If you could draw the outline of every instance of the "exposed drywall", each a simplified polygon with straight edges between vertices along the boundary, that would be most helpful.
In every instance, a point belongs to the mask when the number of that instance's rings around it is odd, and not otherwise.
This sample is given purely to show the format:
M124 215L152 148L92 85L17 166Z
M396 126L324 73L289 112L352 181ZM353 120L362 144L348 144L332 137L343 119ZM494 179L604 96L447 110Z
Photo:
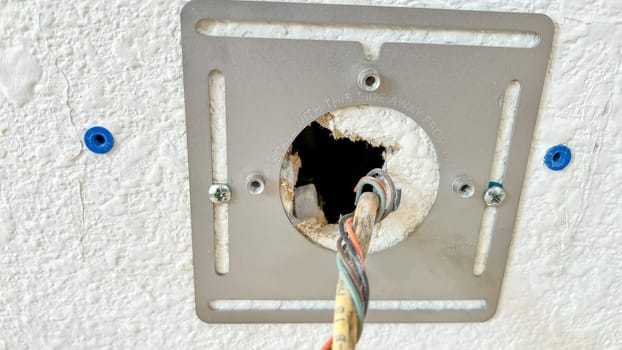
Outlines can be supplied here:
M413 232L429 212L434 201L439 183L439 166L434 145L424 130L411 119L402 113L392 109L375 106L353 106L337 110L327 114L318 119L319 123L330 131L334 138L344 138L355 141L363 140L375 147L382 147L386 149L383 155L384 162L383 166L400 192L400 205L398 210L376 225L370 241L369 252L374 253L386 249L400 242ZM295 175L300 167L305 167L304 158L301 164L295 161L297 155L288 154L282 164L280 185L281 197L291 222L296 226L298 230L313 241L326 248L335 250L338 235L338 224L328 224L321 208L318 208L319 214L301 222L294 215L291 202L297 203L298 191L293 198L290 193L295 184ZM382 131L378 133L378 125L382 125ZM316 197L313 206L319 205ZM403 166L410 163L413 166Z
M179 12L185 1L161 0L22 1L0 0L0 273L0 349L93 348L318 349L330 332L330 325L206 325L195 318L194 309L179 22ZM622 51L622 2L611 0L476 0L345 1L340 2L547 13L558 25L558 35L527 176L527 181L498 313L492 321L479 324L367 325L360 349L428 348L433 349L617 349L622 347L622 212L619 199L622 195L622 77L619 73ZM118 139L114 151L104 157L84 150L81 141L84 130L97 123L108 127ZM544 167L541 160L548 146L566 142L574 151L574 160L567 170L555 174Z

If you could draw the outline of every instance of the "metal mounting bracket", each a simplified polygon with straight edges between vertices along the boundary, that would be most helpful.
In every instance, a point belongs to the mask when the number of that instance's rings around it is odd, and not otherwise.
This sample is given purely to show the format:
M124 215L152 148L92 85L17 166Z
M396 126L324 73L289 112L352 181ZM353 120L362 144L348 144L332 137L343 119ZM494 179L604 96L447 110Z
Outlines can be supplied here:
M394 247L373 255L368 261L372 301L367 322L463 322L488 320L495 312L499 296L554 35L554 24L545 15L399 8L210 0L193 0L184 7L181 17L191 200L196 309L202 321L218 323L285 322L330 322L336 277L334 252L312 245L290 224L281 204L278 184L282 157L297 134L316 117L345 105L372 104L397 109L415 120L431 137L439 156L440 183L435 204L421 226L409 238ZM254 23L271 22L348 26L403 27L470 32L533 33L538 39L533 47L495 47L473 44L384 43L378 56L372 63L357 42L207 36L196 30L202 20L225 20ZM472 273L483 215L488 208L482 198L489 182L506 88L510 82L519 81L521 88L503 187L508 196L497 209L486 269L480 277ZM226 77L226 121L228 185L212 192L212 164L208 74L217 69ZM230 199L228 219L230 271L222 276L215 271L214 236L214 197ZM368 92L358 86L357 79L362 67L372 65L382 74L382 85ZM452 181L460 174L469 174L479 191L471 198L462 198L452 191ZM261 196L251 194L247 189L247 177L254 172L261 173Z

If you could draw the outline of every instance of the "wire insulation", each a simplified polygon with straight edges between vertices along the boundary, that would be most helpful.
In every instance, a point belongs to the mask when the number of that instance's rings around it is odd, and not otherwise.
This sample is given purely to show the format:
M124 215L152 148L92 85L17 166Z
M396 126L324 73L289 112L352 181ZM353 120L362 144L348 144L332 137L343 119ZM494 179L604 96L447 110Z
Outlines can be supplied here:
M381 169L373 169L357 183L354 189L356 193L355 203L356 207L355 212L341 217L338 223L339 237L337 241L337 251L336 262L339 273L339 278L337 283L333 324L333 336L323 345L322 350L336 349L343 350L349 350L354 349L362 334L364 319L368 309L369 301L369 283L366 268L366 255L375 225L399 207L401 194L385 171ZM371 187L372 193L364 192L365 187Z

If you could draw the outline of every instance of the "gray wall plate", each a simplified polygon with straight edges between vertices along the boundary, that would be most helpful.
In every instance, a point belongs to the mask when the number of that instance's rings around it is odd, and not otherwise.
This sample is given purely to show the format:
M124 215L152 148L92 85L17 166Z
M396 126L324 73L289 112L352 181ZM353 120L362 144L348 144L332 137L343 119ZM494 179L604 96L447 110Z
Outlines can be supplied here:
M334 252L313 245L295 231L284 212L279 196L278 181L282 157L297 134L317 117L341 106L371 103L395 109L413 118L431 137L439 156L440 184L435 204L422 225L408 239L389 249L373 255L368 264L372 302L367 322L412 322L483 321L494 315L499 295L554 34L554 25L548 17L541 15L398 8L206 0L187 3L182 14L182 34L189 159L196 307L199 317L206 322L331 322L336 275ZM436 29L537 33L541 42L533 48L509 48L474 46L385 43L374 65L382 73L383 83L377 92L362 93L355 81L360 68L369 64L358 42L211 37L197 33L197 23L202 19L291 22L317 24L412 26ZM472 272L483 213L486 207L479 193L470 201L453 194L450 181L459 173L469 174L481 190L489 181L505 89L512 80L521 82L521 95L504 182L508 197L498 209L486 272L478 278ZM208 194L212 179L208 75L213 69L223 72L226 82L228 183L233 195L229 205L230 272L222 276L215 272L213 206ZM267 186L262 196L252 196L246 192L246 177L254 169L263 172ZM331 107L324 103L328 98L335 102ZM377 99L380 94L392 98Z

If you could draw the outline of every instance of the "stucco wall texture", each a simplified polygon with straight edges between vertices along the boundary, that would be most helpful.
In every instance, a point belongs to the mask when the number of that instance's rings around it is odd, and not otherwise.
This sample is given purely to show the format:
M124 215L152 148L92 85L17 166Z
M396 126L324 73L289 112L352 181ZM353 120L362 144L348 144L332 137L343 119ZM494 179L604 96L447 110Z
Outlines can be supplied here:
M20 1L0 0L0 349L154 349L318 349L330 333L330 325L207 325L198 320L194 312L191 240L179 18L184 1L163 0ZM520 211L498 313L490 322L471 324L371 324L366 327L359 349L622 349L622 118L622 77L619 73L622 54L622 2L615 0L430 0L342 1L346 3L544 13L553 18L559 28L543 101ZM114 151L102 157L86 150L81 142L84 130L98 123L107 127L117 136ZM574 150L574 161L565 171L554 173L543 166L542 159L547 147L563 142Z

